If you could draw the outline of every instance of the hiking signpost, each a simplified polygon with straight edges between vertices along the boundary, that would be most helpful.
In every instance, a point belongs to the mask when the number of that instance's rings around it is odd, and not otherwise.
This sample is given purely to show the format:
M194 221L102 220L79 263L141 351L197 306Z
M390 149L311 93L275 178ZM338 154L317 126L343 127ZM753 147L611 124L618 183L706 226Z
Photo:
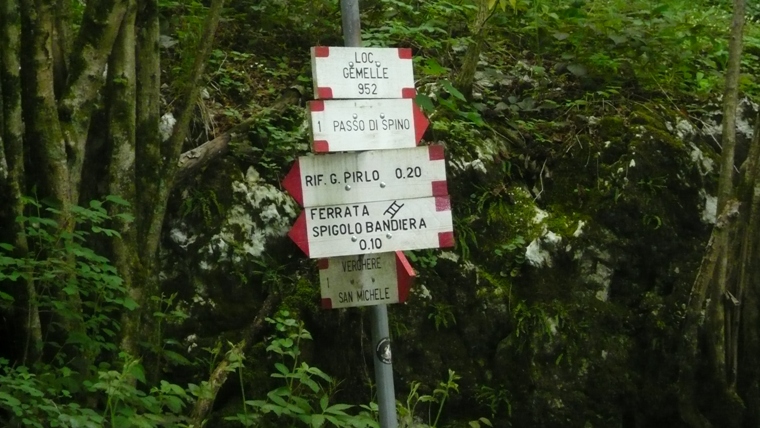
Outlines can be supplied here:
M416 104L411 50L406 48L360 48L360 28L358 0L340 0L345 47L312 47L311 55L315 100L308 105L314 155L299 157L283 180L283 186L304 209L295 222L288 235L308 257L318 258L323 309L369 306L370 310L380 428L397 428L387 308L387 304L405 302L415 272L401 251L408 250L450 247L454 245L453 224L446 176L443 146L435 145L417 147L428 125L428 120Z

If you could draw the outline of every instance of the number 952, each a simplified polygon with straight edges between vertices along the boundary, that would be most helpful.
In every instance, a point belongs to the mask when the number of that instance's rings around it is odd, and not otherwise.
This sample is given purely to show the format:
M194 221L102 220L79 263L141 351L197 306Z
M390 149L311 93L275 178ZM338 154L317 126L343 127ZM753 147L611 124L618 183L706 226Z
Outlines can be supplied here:
M362 83L358 84L358 90L359 94L364 95L376 95L377 93L377 85L375 84L365 83Z

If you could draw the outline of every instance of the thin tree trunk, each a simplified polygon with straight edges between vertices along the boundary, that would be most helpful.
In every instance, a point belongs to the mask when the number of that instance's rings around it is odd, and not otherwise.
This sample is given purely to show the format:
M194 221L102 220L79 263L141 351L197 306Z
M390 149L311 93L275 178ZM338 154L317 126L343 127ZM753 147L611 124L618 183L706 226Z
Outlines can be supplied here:
M698 365L700 320L711 285L727 242L723 238L725 236L724 229L730 228L738 215L739 204L735 201L729 201L719 216L705 250L705 255L702 261L685 309L686 313L683 326L683 338L679 348L680 365L678 382L679 388L679 411L684 421L693 428L707 428L712 426L708 420L703 416L696 405L695 392L695 373Z
M24 83L26 97L24 108L25 115L24 120L27 139L35 147L39 148L37 152L46 181L46 185L52 196L60 205L62 213L61 219L65 222L70 208L68 171L66 150L58 118L54 88L52 48L52 5L45 1L37 0L21 0L22 16L26 19L24 34L28 34L28 39L22 49L30 54L23 57L29 61L21 65L24 69Z
M157 0L139 0L138 7L136 43L137 91L136 130L139 137L136 142L136 191L137 203L135 207L136 222L140 247L145 248L148 237L147 231L155 199L158 193L157 189L162 165L160 148L159 119L161 115L160 88L161 82L159 44L159 13ZM152 259L154 255L145 252L145 262ZM149 263L143 263L147 267Z
M3 158L7 165L8 202L10 218L14 219L23 214L24 172L23 136L24 130L22 115L20 66L20 45L21 23L18 3L13 0L0 1L0 50L3 54L0 58L0 85L2 89L2 129L0 133L3 144ZM23 354L22 362L35 361L41 356L43 341L37 294L34 282L31 279L25 282L25 296L19 303L26 307L26 343ZM12 232L15 237L15 247L17 255L24 255L29 252L26 237L18 227L17 223L13 222Z
M191 422L192 426L202 426L203 421L211 410L217 395L219 391L226 381L230 372L231 356L236 355L244 355L256 341L257 337L264 328L266 318L272 315L276 306L279 301L279 296L275 293L271 293L267 297L258 312L256 316L248 326L244 333L244 339L225 355L224 359L216 366L209 377L209 389L208 394L198 398L190 414Z
M472 28L472 38L469 44L461 67L455 79L454 86L466 97L470 99L472 95L472 89L475 75L485 39L486 35L486 24L495 9L489 7L487 0L477 0L478 10Z
M740 315L732 326L735 333L732 337L736 342L731 346L735 351L735 366L736 375L733 382L740 393L745 405L744 426L760 426L760 335L757 327L760 322L760 300L758 296L760 277L760 271L756 262L758 249L760 249L760 229L758 225L760 214L760 114L757 115L755 132L747 159L742 167L739 192L745 200L751 200L749 210L748 221L744 223L747 229L743 234L741 266L740 270L738 299L740 303Z
M135 37L136 4L132 1L128 1L127 10L117 37L109 64L107 90L109 103L108 120L109 125L108 140L111 150L111 156L109 166L109 193L120 197L129 202L131 206L136 206L135 179L136 103ZM120 274L129 297L137 303L143 303L142 289L135 284L137 273L140 269L140 262L138 254L137 230L133 222L120 218L116 218L114 228L120 233L121 239L112 240L113 252L113 263ZM134 311L124 311L122 315L122 325L125 332L122 337L121 350L135 357L139 356L138 339L134 333L137 329L133 324L139 322L141 309ZM111 215L123 214L132 210L128 207L116 205L111 207Z
M181 96L178 109L178 118L172 134L166 144L162 146L162 159L166 159L162 165L157 197L153 200L152 210L149 214L149 226L146 232L146 244L143 250L150 255L156 254L169 196L174 184L177 165L188 130L194 107L200 92L200 80L203 74L205 64L213 46L215 32L219 22L224 0L212 0L208 13L205 20L203 33L198 46L194 64L185 83L184 92Z
M721 172L718 184L718 213L722 211L734 193L733 187L736 137L736 113L738 102L738 82L740 72L745 5L745 0L734 0L733 19L729 44L729 55L724 96L724 106L722 128ZM730 274L730 260L734 260L732 251L735 247L725 244L722 249L723 253L719 260L717 274L710 293L710 304L707 311L706 334L708 345L708 354L717 377L722 382L728 382L731 376L727 368L727 350L732 332L727 331L727 314L730 319L731 308L726 306L732 303L732 299L726 299ZM721 238L728 244L731 230L725 229Z
M56 0L56 9L54 29L54 40L53 44L54 52L54 70L56 95L60 97L65 87L68 74L69 62L69 55L71 51L71 33L72 15L71 6L72 2L69 0Z
M73 204L78 204L88 131L95 104L95 100L104 83L103 73L126 10L126 0L102 0L87 2L83 20L71 58L66 87L58 105L58 109L61 119L61 126L68 153L67 159L69 190L69 201Z

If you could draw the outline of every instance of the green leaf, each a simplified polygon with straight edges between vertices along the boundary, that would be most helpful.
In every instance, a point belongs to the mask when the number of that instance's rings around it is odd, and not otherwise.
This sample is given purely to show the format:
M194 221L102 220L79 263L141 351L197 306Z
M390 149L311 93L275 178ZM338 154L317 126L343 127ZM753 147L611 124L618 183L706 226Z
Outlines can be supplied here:
M433 113L435 111L435 107L430 97L418 92L415 98L415 103L425 112L429 114Z
M440 65L435 59L430 58L426 61L425 65L422 70L425 74L432 76L439 76L447 73L449 71Z
M115 195L109 195L105 197L107 201L112 202L117 205L122 205L120 206L128 207L130 203L120 197Z
M132 376L139 381L143 383L146 383L146 381L143 368L140 364L135 364L131 366L129 371Z
M457 89L447 80L445 80L442 84L444 90L456 98L462 101L467 101L464 95Z
M136 301L128 297L127 297L123 300L122 304L125 308L131 311L135 309L140 306L139 305Z
M352 405L338 403L331 406L326 409L324 413L327 413L340 416L346 415L347 414L343 411L355 407Z
M267 395L270 400L276 404L283 407L287 407L288 403L281 397L273 392L275 391L270 391Z
M324 413L329 403L329 399L327 395L326 394L322 396L320 400L320 408L323 413Z
M585 67L583 65L579 64L571 64L567 66L568 71L569 71L574 75L578 77L583 77L587 75L587 71Z
M325 424L325 416L320 414L314 414L316 415L312 415L311 424L312 428L318 428Z
M299 381L303 384L307 386L315 393L319 391L319 386L316 382L311 379L307 377L304 377Z
M0 243L0 249L2 249L10 252L11 251L14 249L14 246L10 244L4 243Z
M184 402L179 398L175 396L170 395L166 395L162 397L165 405L175 414L179 414L184 406Z
M180 354L176 352L168 350L164 350L164 356L169 360L175 363L183 365L191 365L192 363L186 358Z
M612 34L608 37L617 45L625 42L628 40L626 36L618 34Z
M304 363L303 363L302 367L307 373L318 376L328 382L332 382L332 381L331 377L318 368L316 367L310 367Z
M289 374L290 372L289 370L284 364L280 363L275 363L275 368L281 373L285 375Z

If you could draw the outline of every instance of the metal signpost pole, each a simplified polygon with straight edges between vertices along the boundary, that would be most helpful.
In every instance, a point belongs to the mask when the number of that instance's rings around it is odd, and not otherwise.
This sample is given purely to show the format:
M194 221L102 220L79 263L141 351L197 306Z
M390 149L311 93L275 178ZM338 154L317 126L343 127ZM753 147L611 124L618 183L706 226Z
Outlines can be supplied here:
M379 420L381 428L398 428L398 423L396 413L394 383L392 370L388 320L387 305L381 304L370 307L373 350L373 357L379 412ZM344 44L348 47L361 47L361 29L358 0L341 0L341 9Z

